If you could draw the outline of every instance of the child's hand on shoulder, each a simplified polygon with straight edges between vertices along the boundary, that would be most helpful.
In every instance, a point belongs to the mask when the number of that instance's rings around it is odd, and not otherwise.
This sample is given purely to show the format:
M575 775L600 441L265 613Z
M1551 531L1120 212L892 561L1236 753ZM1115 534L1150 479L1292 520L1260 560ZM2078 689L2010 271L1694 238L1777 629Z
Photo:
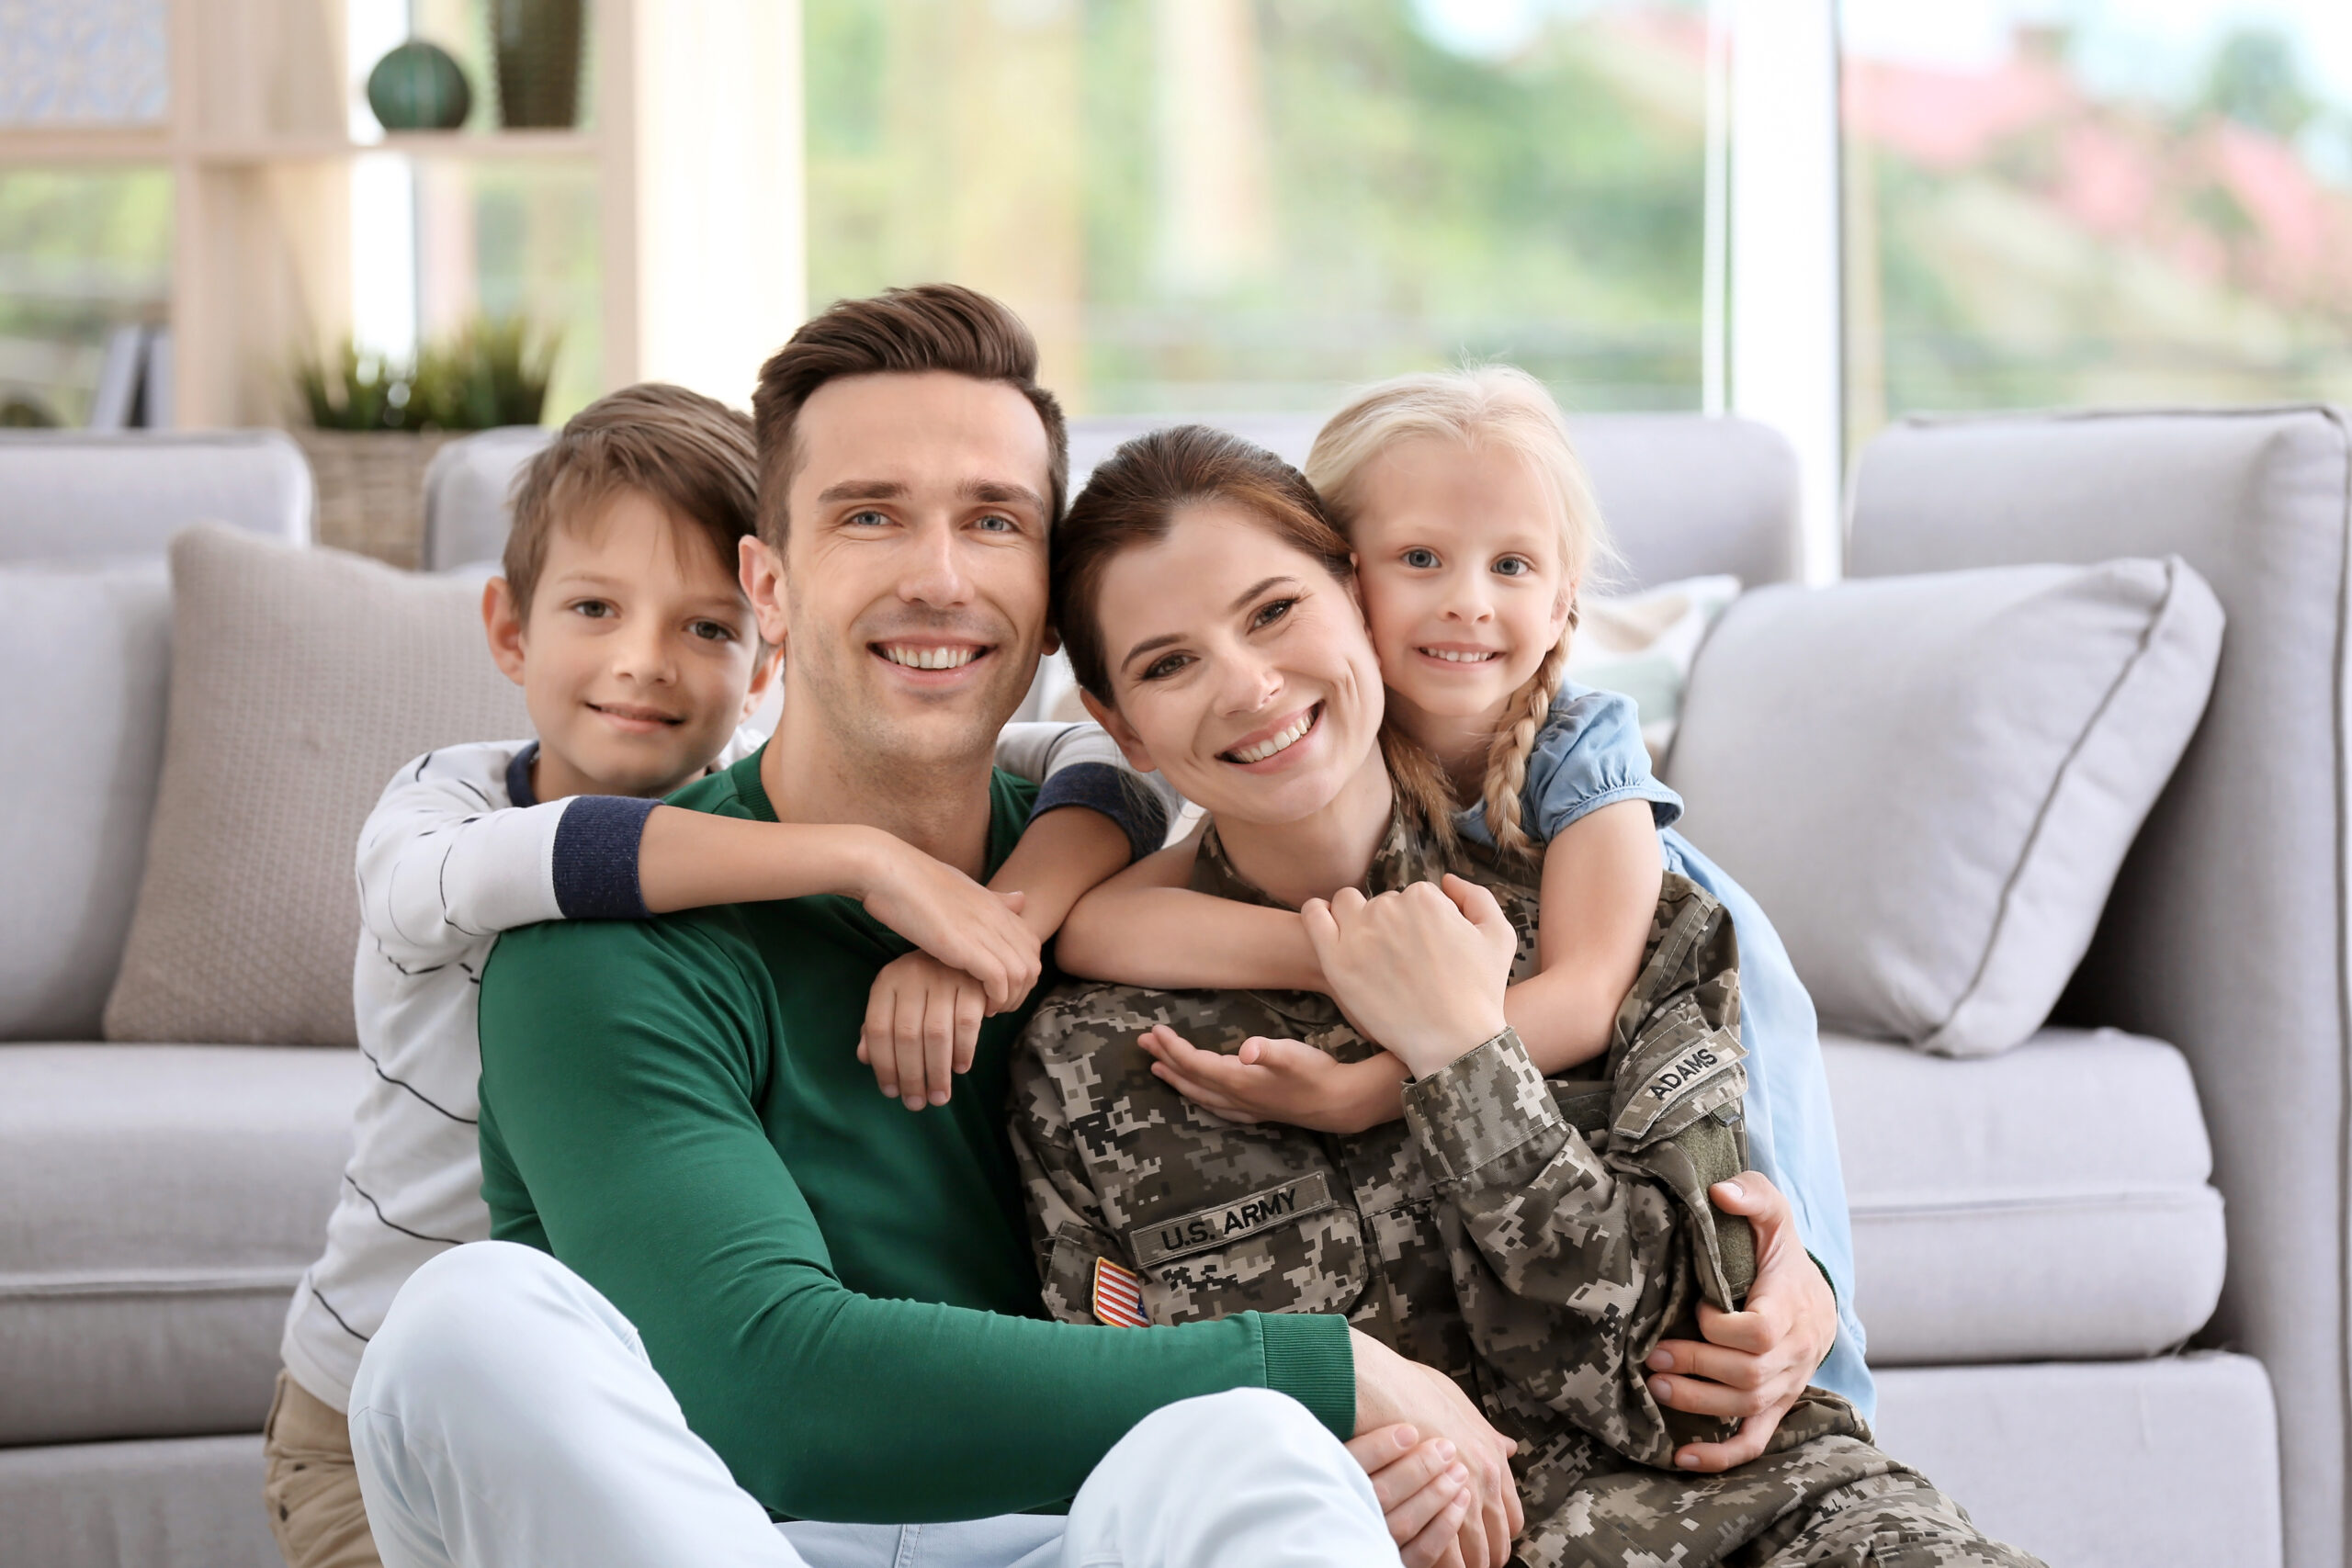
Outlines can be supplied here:
M1297 1040L1250 1037L1234 1056L1199 1049L1164 1025L1157 1025L1138 1038L1140 1046L1154 1058L1153 1073L1196 1104L1225 1120L1243 1124L1273 1122L1334 1134L1356 1134L1402 1115L1401 1087L1406 1076L1402 1064L1384 1052L1358 1063L1340 1063L1324 1052Z
M859 896L868 913L947 968L979 985L990 1014L1018 1007L1041 975L1041 941L1021 919L1023 894L997 894L960 872L899 840L885 836L878 862Z
M980 1024L989 1010L985 990L971 975L946 965L922 950L905 954L880 969L874 983L856 1055L873 1069L881 1093L899 1099L910 1111L946 1104L952 1096L952 1077L970 1070Z

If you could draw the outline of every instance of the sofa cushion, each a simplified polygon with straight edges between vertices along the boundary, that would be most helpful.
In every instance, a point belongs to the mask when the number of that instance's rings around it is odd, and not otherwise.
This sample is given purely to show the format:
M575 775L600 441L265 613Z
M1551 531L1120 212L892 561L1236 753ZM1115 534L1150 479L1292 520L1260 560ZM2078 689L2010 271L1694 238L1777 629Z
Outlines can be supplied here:
M174 669L162 773L144 874L104 1028L112 1040L353 1044L351 975L359 926L352 859L358 831L394 768L435 746L528 733L521 694L492 664L480 626L480 580L413 575L336 551L288 548L217 527L187 531L172 544Z
M316 1255L350 1149L349 1120L368 1070L356 1051L288 1051L232 1045L0 1044L0 1445L256 1430L266 1411L286 1307L302 1270Z
M0 567L0 668L39 675L0 682L0 795L9 806L0 821L0 1039L94 1038L122 951L139 881L161 757L169 663L169 589L161 558L151 560Z
M2184 1058L2169 1045L2113 1031L2049 1030L2006 1055L1975 1061L1940 1060L1886 1044L1826 1035L1823 1046L1852 1217L1858 1306L1873 1366L2151 1355L2185 1339L2206 1323L2219 1297L2226 1254L2221 1197L2210 1184L2211 1161L2198 1098Z
M2013 1047L2044 1022L2089 942L2124 854L2195 729L2213 679L2223 620L2217 599L2193 570L2171 558L2115 560L2091 567L2023 566L1757 592L1726 613L1694 667L1668 777L1688 806L1682 829L1769 909L1826 1027L1961 1056Z
M298 446L282 430L198 432L0 432L0 559L82 558L126 554L160 555L176 532L198 522L212 521L294 545L311 539L314 502L313 477Z
M2279 1445L2272 1390L2262 1362L2243 1355L2201 1353L2151 1360L1891 1370L1880 1375L1874 1432L1883 1449L1920 1470L1965 1507L1982 1530L2065 1568L2278 1568L2283 1559Z

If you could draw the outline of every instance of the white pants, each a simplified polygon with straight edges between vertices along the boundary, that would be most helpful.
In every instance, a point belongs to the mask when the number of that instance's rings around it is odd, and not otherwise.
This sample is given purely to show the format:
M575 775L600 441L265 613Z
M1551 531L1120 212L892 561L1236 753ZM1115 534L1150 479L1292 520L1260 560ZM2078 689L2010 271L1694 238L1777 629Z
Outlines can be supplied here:
M628 1321L594 1289L545 1253L513 1244L483 1242L455 1248L424 1266L402 1289L361 1362L350 1402L350 1436L368 1518L386 1568L1207 1568L1212 1562L1298 1568L1398 1562L1368 1480L1343 1447L1295 1400L1262 1390L1236 1391L1172 1404L1137 1424L1092 1471L1066 1517L1023 1515L921 1527L771 1522L711 1448L691 1431Z

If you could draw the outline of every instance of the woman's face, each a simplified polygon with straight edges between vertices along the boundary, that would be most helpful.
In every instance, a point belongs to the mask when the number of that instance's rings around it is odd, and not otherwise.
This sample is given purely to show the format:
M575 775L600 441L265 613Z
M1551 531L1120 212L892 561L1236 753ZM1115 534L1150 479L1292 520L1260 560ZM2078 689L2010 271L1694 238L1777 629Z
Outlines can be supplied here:
M1366 465L1352 488L1363 498L1350 527L1367 622L1387 683L1409 722L1418 716L1494 722L1561 638L1575 587L1566 571L1555 504L1532 464L1509 452L1427 438L1400 443Z
M1097 605L1116 711L1087 704L1140 770L1159 770L1178 791L1221 818L1267 824L1295 821L1329 807L1366 763L1375 766L1383 701L1379 671L1353 595L1318 559L1286 544L1255 513L1230 503L1206 501L1181 510L1165 540L1119 554L1103 570Z

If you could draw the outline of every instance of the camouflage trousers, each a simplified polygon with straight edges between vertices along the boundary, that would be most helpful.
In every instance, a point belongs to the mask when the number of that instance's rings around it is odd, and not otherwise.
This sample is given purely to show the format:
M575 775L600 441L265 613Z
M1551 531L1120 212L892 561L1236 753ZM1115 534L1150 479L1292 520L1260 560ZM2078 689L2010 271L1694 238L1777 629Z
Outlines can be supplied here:
M1867 1427L1844 1400L1815 1388L1791 1411L1764 1455L1724 1474L1704 1475L1628 1465L1586 1472L1564 1495L1558 1483L1531 1487L1550 1496L1528 1496L1530 1525L1512 1559L1522 1568L2042 1568L2036 1558L1979 1532L1962 1507L1917 1472L1872 1447ZM1528 1478L1564 1473L1538 1453Z

